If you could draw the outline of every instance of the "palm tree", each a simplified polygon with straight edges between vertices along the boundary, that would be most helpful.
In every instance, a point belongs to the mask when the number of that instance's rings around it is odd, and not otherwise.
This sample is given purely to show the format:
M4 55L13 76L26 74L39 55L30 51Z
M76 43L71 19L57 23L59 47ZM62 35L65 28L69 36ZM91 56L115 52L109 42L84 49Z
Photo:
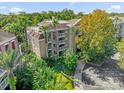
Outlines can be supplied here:
M45 43L47 43L47 39L49 31L48 28L48 26L41 26L40 28L40 32L43 33L43 34L45 38Z
M58 20L54 17L52 17L52 23L56 30L56 25L58 24Z
M1 54L0 55L0 66L1 68L6 70L7 72L8 82L10 86L11 91L12 90L16 90L16 85L15 87L16 83L16 77L14 75L13 70L15 63L17 59L17 53L13 50L10 51L9 49L8 51Z

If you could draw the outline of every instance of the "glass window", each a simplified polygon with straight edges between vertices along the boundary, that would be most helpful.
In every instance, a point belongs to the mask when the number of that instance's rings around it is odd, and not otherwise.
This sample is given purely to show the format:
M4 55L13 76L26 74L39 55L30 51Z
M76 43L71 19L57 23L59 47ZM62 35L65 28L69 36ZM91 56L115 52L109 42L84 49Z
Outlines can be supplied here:
M48 56L50 57L52 54L52 50L48 50Z
M65 45L66 44L63 44L59 45L59 47L64 47Z
M51 33L49 31L48 36L48 41L51 41Z
M57 33L53 32L53 40L56 40L56 34Z
M64 30L60 30L59 33L64 33L66 31Z
M54 47L56 47L56 44L53 44Z
M54 50L54 54L57 54L56 50L55 52Z
M64 51L60 51L59 54L59 56L63 55Z
M66 39L64 38L66 37L63 37L59 38L59 41Z
M48 43L48 49L51 49L52 45L51 43Z

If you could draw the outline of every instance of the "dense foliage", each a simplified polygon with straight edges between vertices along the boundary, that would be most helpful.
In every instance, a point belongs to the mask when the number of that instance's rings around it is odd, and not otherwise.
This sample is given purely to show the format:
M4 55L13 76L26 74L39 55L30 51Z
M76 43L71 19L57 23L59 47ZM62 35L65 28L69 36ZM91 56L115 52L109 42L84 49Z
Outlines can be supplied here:
M55 90L64 89L73 89L73 82L70 78L66 77L63 74L63 78L66 78L63 80L63 85L61 80L58 79L60 79L62 78L59 78L59 74L60 72L56 70L52 67L49 67L44 60L40 59L38 59L35 55L31 53L28 58L30 58L30 62L27 63L26 61L22 69L23 70L16 70L17 83L16 87L17 85L17 89L33 89L42 90L40 89L47 90L52 90L50 89L54 90L57 89ZM60 82L60 81L61 81L61 85Z
M16 60L17 62L17 53L13 50L10 51L9 49L8 51L1 54L0 55L0 67L4 69L6 69L7 72L8 82L9 85L11 90L15 90L16 88L16 78L13 72L15 71L13 71L14 67L17 63Z
M117 30L113 24L112 20L110 18L109 14L104 11L100 10L94 10L93 12L89 14L82 17L81 20L79 27L79 31L80 35L76 37L76 41L78 46L80 47L81 53L81 58L86 62L93 62L98 64L111 57L116 51L115 47L116 41L115 35L117 32Z
M63 55L59 56L61 57L55 58L54 57L48 58L46 59L47 65L53 68L57 71L61 72L61 71L65 73L65 74L72 75L74 74L75 69L77 65L77 62L78 58L77 60L78 57L74 51L68 50L64 52Z
M24 41L25 31L27 26L35 26L40 22L45 19L52 19L53 17L53 15L56 19L60 20L58 19L64 20L68 20L76 18L78 18L84 14L81 11L79 14L75 14L73 10L68 9L64 9L64 10L57 12L52 11L44 12L44 11L40 13L31 13L31 14L29 13L21 12L18 14L14 14L10 13L9 15L0 15L0 31L6 31L14 33L17 37L19 42L23 42Z
M75 52L73 51L67 51L69 50L65 51L63 58L64 64L65 65L64 70L65 73L70 74L74 73L75 69L77 65L77 63L76 63L78 59L77 60L77 56Z
M120 43L119 41L118 43L118 47L117 48L120 55L119 59L120 63L120 65L119 65L121 69L123 69L124 71L124 39L121 39Z

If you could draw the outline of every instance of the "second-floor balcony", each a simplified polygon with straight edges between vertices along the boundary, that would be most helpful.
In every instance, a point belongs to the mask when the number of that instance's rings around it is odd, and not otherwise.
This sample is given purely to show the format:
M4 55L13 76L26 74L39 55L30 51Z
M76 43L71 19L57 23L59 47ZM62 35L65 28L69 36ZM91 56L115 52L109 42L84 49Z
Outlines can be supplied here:
M59 40L58 42L59 44L64 43L67 41L65 40Z
M59 33L59 36L65 36L65 33Z
M8 84L7 71L2 71L4 70L0 69L0 90L4 90L8 85Z
M67 46L65 45L60 47L59 46L59 51L63 51L63 50L67 49Z

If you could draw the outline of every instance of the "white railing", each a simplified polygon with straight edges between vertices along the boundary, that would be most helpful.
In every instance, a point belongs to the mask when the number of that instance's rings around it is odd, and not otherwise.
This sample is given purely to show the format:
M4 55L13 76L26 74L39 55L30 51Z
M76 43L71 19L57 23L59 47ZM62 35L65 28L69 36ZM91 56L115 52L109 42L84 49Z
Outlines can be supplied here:
M57 42L61 43L66 42L65 38L64 40L60 40Z
M6 77L0 84L0 90L4 90L8 85L8 78Z
M4 90L8 85L8 83L7 72L5 70L0 76L0 90Z
M66 46L61 46L63 47L59 47L59 50L64 50L68 47Z
M59 36L65 36L65 33L59 33Z

